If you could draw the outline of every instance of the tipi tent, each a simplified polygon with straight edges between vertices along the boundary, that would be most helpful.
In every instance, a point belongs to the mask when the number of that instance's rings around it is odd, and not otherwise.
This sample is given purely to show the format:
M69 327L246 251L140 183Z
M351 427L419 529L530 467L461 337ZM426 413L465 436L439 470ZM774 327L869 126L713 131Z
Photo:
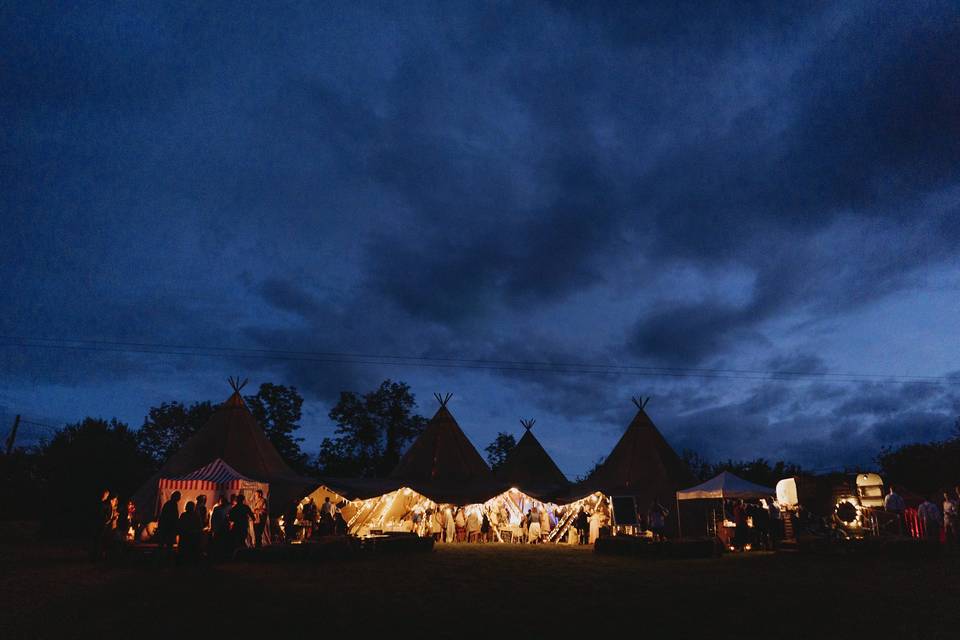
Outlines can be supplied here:
M728 471L724 471L715 477L691 488L681 490L676 493L677 500L710 499L750 499L774 496L776 491L772 488L758 485L743 479Z
M391 474L391 479L413 489L438 503L465 504L484 501L500 492L501 485L497 483L486 463L463 432L447 407L451 394L445 396L435 395L441 406L423 431L404 454Z
M219 459L247 478L270 483L272 496L270 506L272 513L281 513L289 500L294 500L307 493L318 483L295 473L286 463L266 436L249 410L240 392L244 383L231 378L232 394L215 412L205 426L185 442L182 447L164 463L158 473L145 484L135 495L136 506L141 513L153 515L156 511L158 479L183 476Z
M508 454L505 462L494 472L496 478L509 486L518 488L525 493L541 499L551 500L566 492L570 485L569 481L546 451L532 432L535 420L520 420L526 432Z
M694 480L687 467L666 441L645 411L646 401L642 403L633 398L637 412L624 434L592 477L575 487L574 494L581 496L598 491L610 496L623 495L635 496L639 509L646 510L654 500L666 506L673 502L676 490Z

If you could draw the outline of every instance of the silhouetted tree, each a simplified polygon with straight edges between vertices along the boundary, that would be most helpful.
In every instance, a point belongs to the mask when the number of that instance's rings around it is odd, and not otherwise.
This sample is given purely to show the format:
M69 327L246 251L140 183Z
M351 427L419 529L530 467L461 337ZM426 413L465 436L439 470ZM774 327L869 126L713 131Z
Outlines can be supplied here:
M38 517L41 511L43 491L46 483L38 468L39 455L36 448L18 448L13 449L10 455L0 454L0 505L4 505L0 512L0 520L34 519Z
M299 472L306 472L310 458L301 450L300 443L304 440L293 435L300 427L301 411L303 400L296 387L262 383L256 395L245 396L245 400L249 409L267 436L280 454L289 465Z
M885 481L927 495L935 491L960 484L960 437L941 442L908 444L894 449L884 447L877 459Z
M590 479L594 477L605 461L605 457L599 457L595 462L593 466L587 472L582 475L577 476L576 482L582 482Z
M744 479L757 484L769 487L774 487L778 481L784 478L801 475L801 466L780 460L772 464L762 457L746 461L737 461L729 460L711 465L711 471L707 479L724 471L728 471Z
M110 489L122 499L129 498L154 470L153 460L139 446L137 434L125 424L114 419L108 421L88 417L81 422L64 427L48 442L42 443L39 448L37 470L46 481L41 518L45 523L45 529L52 532L65 533L85 532L89 528L92 515L96 513L101 490Z
M495 470L505 462L509 453L516 445L516 441L513 435L505 432L499 432L494 440L484 449L487 453L487 460L493 470Z
M361 396L354 392L342 392L338 403L331 409L329 416L337 425L334 439L326 438L322 441L317 463L318 471L327 475L351 475L365 477L381 477L387 475L396 465L404 448L418 435L422 432L426 424L426 418L413 413L415 398L408 385L402 382L393 382L387 379L375 390Z
M150 408L143 424L137 432L137 438L140 447L158 466L164 462L183 445L183 443L204 426L215 411L215 407L208 401L194 403L188 406L180 402L166 402L157 407Z
M703 457L698 453L690 449L684 449L681 454L681 458L695 478L701 481L705 481L714 475L712 465Z

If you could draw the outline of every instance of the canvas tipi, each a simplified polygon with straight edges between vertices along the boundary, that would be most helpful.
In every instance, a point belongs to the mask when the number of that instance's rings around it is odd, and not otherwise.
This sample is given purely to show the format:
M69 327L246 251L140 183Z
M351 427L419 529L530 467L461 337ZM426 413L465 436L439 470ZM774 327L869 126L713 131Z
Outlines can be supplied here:
M551 501L567 491L570 484L568 480L532 432L535 420L521 420L524 430L524 434L507 456L506 460L495 470L495 477L509 486L518 488L525 493L543 500Z

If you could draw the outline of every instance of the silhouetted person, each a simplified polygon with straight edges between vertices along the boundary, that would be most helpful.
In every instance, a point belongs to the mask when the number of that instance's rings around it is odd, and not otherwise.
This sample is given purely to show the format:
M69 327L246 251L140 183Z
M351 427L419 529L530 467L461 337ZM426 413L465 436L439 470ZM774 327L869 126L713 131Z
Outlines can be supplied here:
M589 518L582 506L575 518L574 525L578 535L578 541L580 545L585 545L588 543L589 535Z
M91 522L90 529L91 533L90 556L91 561L97 562L102 559L103 553L104 530L110 520L110 508L109 499L111 495L109 489L104 489L101 493L100 501L96 508L91 510Z
M290 505L284 516L284 539L287 544L292 543L297 539L298 529L298 525L296 524L297 516L297 503L290 503Z
M254 531L255 547L261 547L263 534L265 528L268 520L268 506L262 490L257 489L252 505L252 510L254 517Z
M342 514L340 509L336 509L334 516L334 531L335 535L339 536L343 536L347 534L347 523Z
M314 532L314 528L318 519L318 510L312 498L308 498L306 503L302 506L302 513L301 524L304 534L304 539L306 540L312 537Z
M940 528L941 524L941 515L939 509L932 499L925 499L919 506L917 512L918 518L922 525L923 538L926 540L939 541Z
M179 502L181 495L179 491L174 491L169 500L163 506L158 521L158 536L161 553L165 556L169 556L177 540L179 524Z
M218 557L223 557L230 545L229 539L230 535L229 506L225 495L219 495L218 503L213 509L211 515L210 522L213 550Z
M245 499L243 495L239 494L236 499L236 505L232 507L229 514L233 534L233 542L234 548L241 548L246 546L246 539L248 535L250 524L254 516L253 512L245 503Z
M903 498L896 493L894 488L891 484L888 489L888 493L884 500L884 510L896 516L897 528L898 533L902 535L905 531L904 514L906 507Z
M958 516L958 504L953 495L949 492L943 492L943 521L945 540L949 545L957 542Z
M648 525L653 533L655 540L661 541L665 539L665 529L666 517L668 514L668 510L655 500L651 504L647 517Z
M733 546L745 551L745 547L749 540L749 535L747 519L748 513L746 505L742 499L734 505L733 512L735 525L734 542Z
M185 506L184 512L180 515L178 524L180 540L179 549L179 557L182 562L186 564L192 564L196 562L199 556L200 539L202 532L202 523L199 516L196 511L196 506L194 502L188 501Z

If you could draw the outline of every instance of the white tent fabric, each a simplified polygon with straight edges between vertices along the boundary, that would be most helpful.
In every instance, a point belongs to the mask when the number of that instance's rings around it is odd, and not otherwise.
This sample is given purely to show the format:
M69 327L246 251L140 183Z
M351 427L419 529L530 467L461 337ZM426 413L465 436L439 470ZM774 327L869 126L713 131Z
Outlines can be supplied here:
M749 482L729 472L725 471L713 478L693 487L678 491L677 500L708 499L746 499L766 497L775 495L774 489Z

